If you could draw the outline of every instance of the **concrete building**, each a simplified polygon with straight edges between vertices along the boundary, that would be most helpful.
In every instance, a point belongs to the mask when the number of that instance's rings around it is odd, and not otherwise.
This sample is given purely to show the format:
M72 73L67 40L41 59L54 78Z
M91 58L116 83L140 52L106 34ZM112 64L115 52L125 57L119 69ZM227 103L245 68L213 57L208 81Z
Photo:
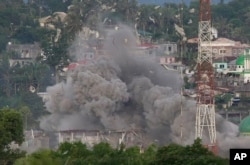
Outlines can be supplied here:
M157 49L157 54L165 56L163 55L167 55L176 56L178 52L178 48L176 43L174 42L169 42L165 43L156 45Z
M75 142L79 141L85 144L89 147L91 147L95 144L97 144L101 142L105 142L109 143L112 147L116 148L120 146L118 145L125 144L126 147L130 147L135 145L139 146L143 146L147 144L140 131L134 130L123 131L109 130L105 131L93 130L63 130L58 132L58 142L59 144L65 142Z
M240 97L246 97L250 98L250 83L246 83L248 84L244 84L236 88L235 91L236 92L238 93Z
M50 99L50 95L46 92L38 92L37 95L41 97L44 103L48 101Z
M230 56L234 56L236 57L243 53L244 50L248 48L250 48L250 45L246 44L242 44L242 43L238 41L234 41L227 38L217 38L217 39L211 42L212 52L214 58L217 58ZM188 50L193 51L195 51L197 47L197 46L194 47L195 44L196 46L198 42L198 39L196 38L190 38L192 39L188 39L187 43L188 47Z
M11 67L16 65L19 64L21 66L34 62L36 58L42 55L42 50L39 45L38 43L32 44L13 44L9 43L6 48L7 52L13 53L17 54L9 60L10 64Z
M137 46L135 50L135 54L137 55L141 55L153 58L156 58L156 51L157 47L154 45L146 43L138 45Z
M235 62L235 68L231 68L226 71L227 74L235 74L240 76L244 83L246 83L250 82L250 53L249 49L245 49L243 53L238 57L237 58Z
M49 147L49 138L43 131L37 130L27 130L25 131L24 132L24 142L20 145L13 143L11 143L10 147L14 149L18 149L26 151L27 153L31 153L38 150L39 149L48 149Z

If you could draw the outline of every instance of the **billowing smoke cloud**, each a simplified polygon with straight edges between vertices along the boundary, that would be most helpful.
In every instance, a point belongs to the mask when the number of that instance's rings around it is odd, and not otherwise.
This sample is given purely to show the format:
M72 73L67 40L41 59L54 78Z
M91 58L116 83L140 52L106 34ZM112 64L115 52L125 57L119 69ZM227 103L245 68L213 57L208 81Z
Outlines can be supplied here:
M156 141L160 144L165 144L174 142L185 145L193 143L195 132L195 101L186 99L180 95L180 88L182 82L177 72L165 70L156 62L149 58L137 54L136 49L136 40L130 29L123 25L118 31L111 31L106 37L104 48L107 52L106 56L100 57L95 60L84 65L79 65L73 72L68 75L67 80L48 88L47 91L51 98L46 104L46 108L51 114L41 120L41 128L48 131L53 131L79 129L89 130L93 129L104 130L120 130L139 129L144 131L148 139L152 141ZM227 157L227 152L230 147L241 147L249 138L244 137L238 138L238 127L233 124L226 121L217 115L218 143L221 152ZM179 136L182 128L183 136ZM183 114L180 114L182 104ZM205 135L203 140L208 140Z
M227 121L219 115L216 115L217 143L218 151L219 155L225 157L229 157L229 149L232 148L250 148L250 144L249 143L250 137L244 136L239 136L239 130L238 126L228 121ZM172 136L172 140L177 143L185 145L188 144L192 144L194 139L195 139L195 131L194 127L195 123L195 105L193 101L190 106L190 108L184 110L183 114L181 117L180 115L175 119L173 124L171 126ZM208 137L208 133L207 135L206 131L202 138L203 142L207 143L209 141ZM180 125L181 121L183 124L183 132L182 130L183 135L181 139L180 132Z

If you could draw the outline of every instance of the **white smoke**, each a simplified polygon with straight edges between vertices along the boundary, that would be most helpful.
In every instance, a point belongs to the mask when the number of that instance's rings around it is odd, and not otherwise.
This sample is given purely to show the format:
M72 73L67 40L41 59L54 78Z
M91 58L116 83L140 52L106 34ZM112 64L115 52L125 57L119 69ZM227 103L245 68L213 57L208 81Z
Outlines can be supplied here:
M107 52L106 57L100 57L95 60L84 65L78 65L73 72L69 74L66 81L47 88L47 91L51 98L46 104L46 108L51 114L41 120L41 128L47 131L54 131L76 129L80 129L89 130L93 129L106 130L122 130L137 129L144 130L149 139L153 142L157 140L161 144L165 144L173 142L185 145L193 143L195 132L195 114L196 108L195 101L186 99L179 94L182 83L177 72L164 70L159 64L143 56L136 55L136 39L132 31L127 26L123 26L117 31L111 31L106 37L104 48ZM239 147L244 146L245 142L250 139L245 137L238 138L238 127L233 124L226 121L217 115L217 130L218 144L221 155L226 156L230 147ZM181 128L181 124L183 136L180 136ZM183 114L180 114L182 104Z

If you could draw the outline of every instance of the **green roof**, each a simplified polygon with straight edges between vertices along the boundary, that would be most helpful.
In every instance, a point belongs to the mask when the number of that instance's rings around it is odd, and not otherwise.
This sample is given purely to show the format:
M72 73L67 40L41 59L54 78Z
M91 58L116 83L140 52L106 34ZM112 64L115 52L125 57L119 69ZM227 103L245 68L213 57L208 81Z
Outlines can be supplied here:
M244 55L240 55L236 60L236 65L244 65Z
M241 134L246 134L250 133L250 116L248 116L244 118L241 122L239 126L239 130Z

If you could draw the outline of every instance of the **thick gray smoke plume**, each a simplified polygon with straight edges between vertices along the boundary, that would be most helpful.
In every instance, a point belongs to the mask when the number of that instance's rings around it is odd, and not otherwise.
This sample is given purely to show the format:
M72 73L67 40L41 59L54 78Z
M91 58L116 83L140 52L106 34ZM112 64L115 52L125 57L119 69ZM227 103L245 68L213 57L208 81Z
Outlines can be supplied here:
M159 145L174 142L185 145L193 143L195 132L195 102L180 96L180 87L182 82L177 72L164 70L158 63L144 56L138 55L136 51L136 40L130 29L123 25L118 31L111 31L106 37L104 48L107 52L106 56L100 57L95 60L84 65L77 66L73 72L68 75L66 82L62 82L51 87L48 87L47 91L51 98L46 104L46 108L51 114L41 120L41 128L47 131L53 131L79 129L90 130L94 129L103 130L123 130L138 129L144 131L151 143L157 141ZM245 142L247 138L237 138L238 127L226 121L219 116L217 117L218 133L218 143L221 153L226 153L230 146L237 147ZM183 125L182 130L184 136L180 137L181 128L181 124ZM181 104L183 109L183 114L180 116ZM208 138L204 137L205 141Z

